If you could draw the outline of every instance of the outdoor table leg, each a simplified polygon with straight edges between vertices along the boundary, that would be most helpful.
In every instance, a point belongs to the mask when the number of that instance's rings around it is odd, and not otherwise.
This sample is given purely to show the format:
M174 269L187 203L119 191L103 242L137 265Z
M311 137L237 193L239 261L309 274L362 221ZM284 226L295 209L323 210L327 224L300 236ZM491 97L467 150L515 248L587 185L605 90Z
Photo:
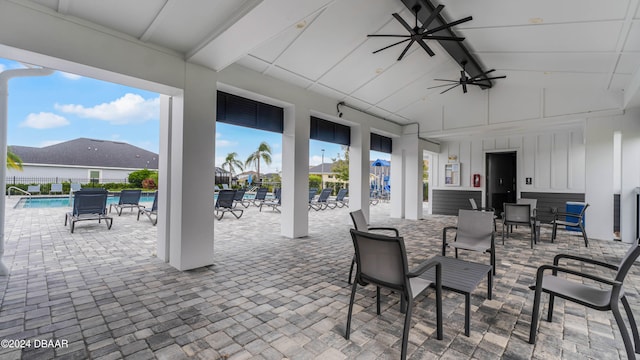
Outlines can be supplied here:
M468 338L470 335L470 315L471 317L470 308L470 300L471 294L467 292L466 294L465 292L465 334Z

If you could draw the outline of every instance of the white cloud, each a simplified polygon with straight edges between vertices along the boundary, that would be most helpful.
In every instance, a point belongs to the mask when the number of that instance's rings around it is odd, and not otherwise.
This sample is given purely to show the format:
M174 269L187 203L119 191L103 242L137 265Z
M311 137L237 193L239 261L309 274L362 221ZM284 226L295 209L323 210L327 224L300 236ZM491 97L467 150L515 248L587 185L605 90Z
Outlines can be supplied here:
M104 103L91 107L84 107L83 105L69 104L65 105L55 104L55 108L60 111L67 113L74 114L80 117L95 119L106 121L114 125L122 125L136 123L140 123L159 118L159 105L160 101L159 97L151 99L145 99L141 96L137 94L127 93L122 97L113 101L108 103Z
M4 71L6 69L4 65L2 64L0 64L0 72Z
M64 142L68 140L44 140L46 141L42 141L39 145L39 147L45 147L58 144Z
M322 162L322 156L318 155L314 155L309 158L309 162L310 166L320 165ZM325 162L328 162L326 158L325 157Z
M61 116L52 113L44 112L34 113L29 114L25 120L21 124L20 122L20 127L27 127L37 129L46 129L60 127L69 125L70 123L67 119Z
M230 147L237 146L239 143L235 141L220 139L221 140L216 140L216 147Z
M75 74L64 72L60 72L61 75L65 78L71 80L78 80L82 78L82 76Z

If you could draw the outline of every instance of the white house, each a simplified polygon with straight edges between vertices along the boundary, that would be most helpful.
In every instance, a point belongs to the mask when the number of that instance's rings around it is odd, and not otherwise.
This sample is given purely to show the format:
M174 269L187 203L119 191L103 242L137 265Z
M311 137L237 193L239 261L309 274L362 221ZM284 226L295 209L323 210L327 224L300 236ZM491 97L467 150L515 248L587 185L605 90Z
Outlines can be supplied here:
M12 145L11 150L22 159L23 165L23 171L8 169L7 174L7 183L55 183L64 181L85 183L93 181L102 182L126 182L129 174L134 171L146 168L152 170L158 170L159 155L150 151L122 142L82 138L76 139L40 148Z

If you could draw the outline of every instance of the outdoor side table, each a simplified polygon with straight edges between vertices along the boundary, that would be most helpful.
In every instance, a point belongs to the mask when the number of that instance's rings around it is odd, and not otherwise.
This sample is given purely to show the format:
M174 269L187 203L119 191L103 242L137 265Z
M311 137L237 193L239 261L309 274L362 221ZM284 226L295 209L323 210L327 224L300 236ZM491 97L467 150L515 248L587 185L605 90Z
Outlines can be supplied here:
M442 284L442 288L465 295L465 335L468 337L470 333L470 298L471 294L486 275L488 279L488 299L492 299L492 290L493 274L491 265L476 263L438 255L431 258L432 261L439 261L442 267L441 278ZM431 281L435 281L435 269L430 269L419 277Z

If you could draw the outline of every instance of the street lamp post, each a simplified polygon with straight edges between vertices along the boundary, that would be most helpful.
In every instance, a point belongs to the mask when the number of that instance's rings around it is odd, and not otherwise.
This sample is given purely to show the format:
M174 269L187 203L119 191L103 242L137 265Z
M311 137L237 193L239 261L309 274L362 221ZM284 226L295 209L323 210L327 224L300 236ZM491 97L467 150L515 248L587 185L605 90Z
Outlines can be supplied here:
M321 171L321 189L324 189L324 155L325 149L321 149L322 154Z

